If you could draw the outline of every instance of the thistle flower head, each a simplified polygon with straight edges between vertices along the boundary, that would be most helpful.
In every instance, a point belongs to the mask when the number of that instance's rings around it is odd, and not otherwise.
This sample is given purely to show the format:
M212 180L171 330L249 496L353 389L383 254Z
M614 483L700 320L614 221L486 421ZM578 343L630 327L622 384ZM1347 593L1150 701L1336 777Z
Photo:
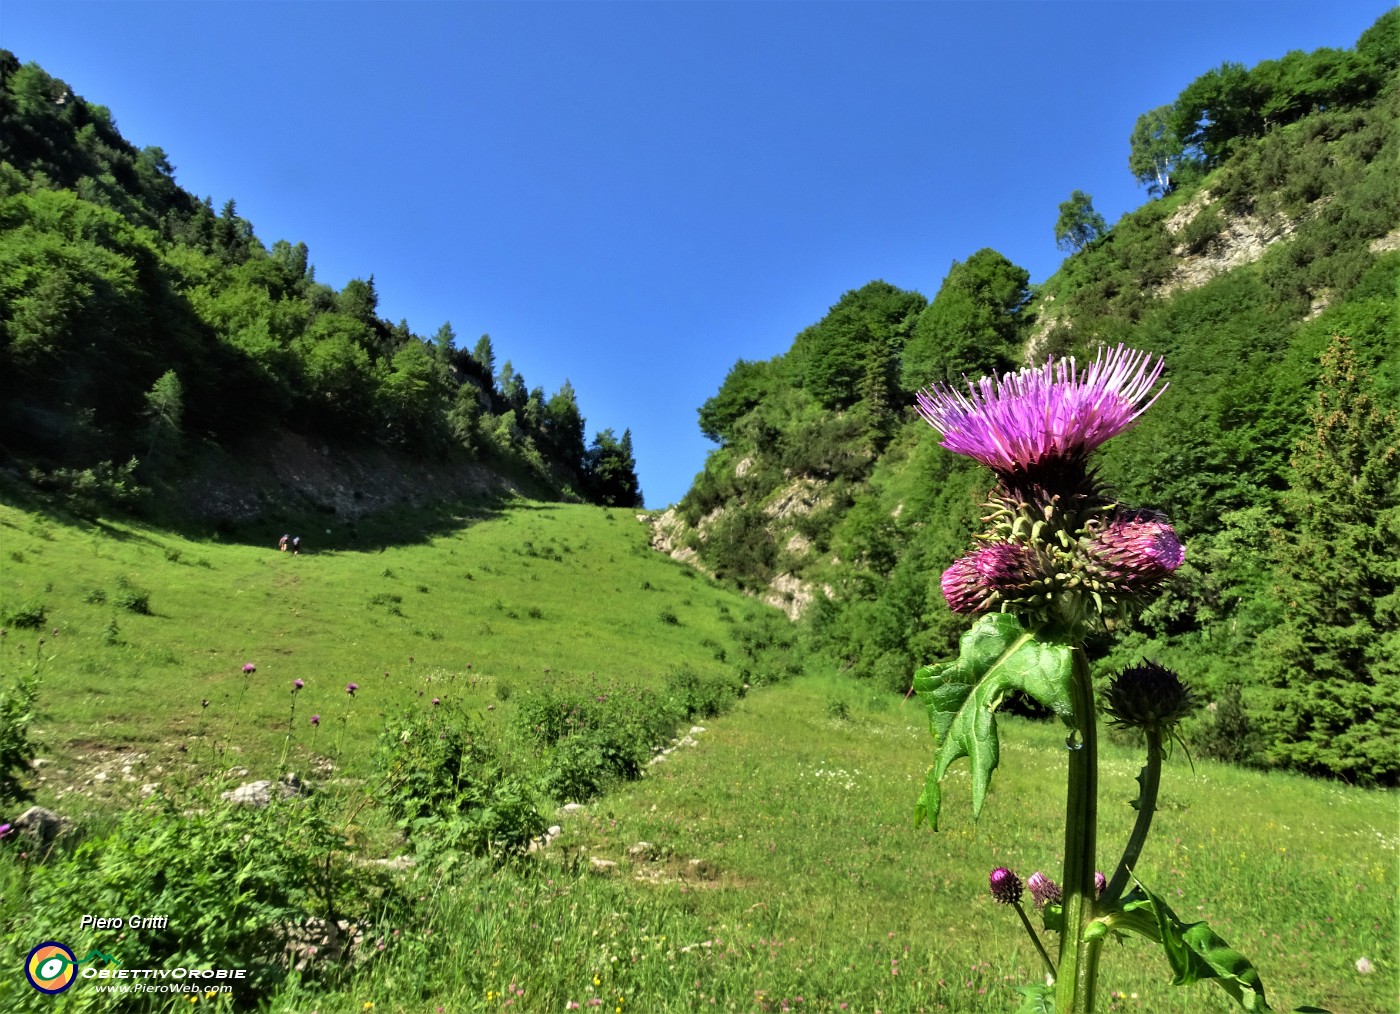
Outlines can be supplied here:
M242 667L242 671L245 676L253 674L256 670L256 666L252 663L245 663Z
M1026 885L1033 897L1037 908L1042 908L1047 904L1056 904L1060 902L1062 897L1061 888L1042 872L1037 871L1028 878Z
M1094 876L1095 884L1095 897L1101 897L1107 886L1107 879L1104 873L1100 871L1096 871Z
M319 726L320 720L319 714L314 714L309 718L310 723L314 726Z
M351 682L345 686L345 692L349 695L353 697L359 688L358 684Z
M1117 589L1139 594L1154 588L1184 561L1184 547L1173 529L1162 516L1152 511L1118 511L1104 528L1094 533L1084 546L1086 569L1092 576Z
M1157 663L1144 659L1142 665L1126 668L1111 681L1107 691L1106 711L1115 725L1125 728L1138 728L1147 731L1169 732L1199 704L1194 694L1175 672Z
M968 394L938 384L915 395L918 412L943 435L942 447L973 458L1004 475L1060 463L1081 465L1094 448L1129 428L1166 387L1152 391L1163 369L1162 359L1121 346L1098 355L1093 364L1080 372L1073 357L1048 361L1044 366L967 382Z
M302 689L305 685L303 680L299 678L293 681L293 692L298 691Z
M8 836L12 833L12 825L8 823L0 824L0 840Z
M942 593L955 613L974 613L984 611L995 603L997 595L1023 587L1034 578L1033 555L1026 547L1016 543L996 542L984 546L954 562L944 573L941 580Z
M989 879L989 889L994 899L1000 904L1016 904L1022 896L1022 885L1018 877L1010 869L1003 867L997 867L990 872Z

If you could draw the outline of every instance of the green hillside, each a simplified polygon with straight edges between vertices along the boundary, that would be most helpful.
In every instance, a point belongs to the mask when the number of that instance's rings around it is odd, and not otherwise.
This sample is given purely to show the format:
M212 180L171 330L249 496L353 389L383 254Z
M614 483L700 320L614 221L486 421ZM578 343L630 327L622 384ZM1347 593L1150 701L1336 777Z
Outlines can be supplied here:
M1150 655L1178 668L1219 707L1190 732L1193 745L1206 755L1390 785L1400 778L1400 446L1396 441L1400 380L1400 86L1396 12L1391 11L1350 50L1298 53L1248 69L1226 65L1189 84L1174 105L1145 114L1131 141L1131 168L1156 196L1109 228L1082 202L1065 202L1059 233L1074 252L1054 276L1032 289L1027 272L987 248L954 265L931 300L877 281L846 293L782 355L765 362L740 361L699 413L701 429L720 444L676 512L660 520L657 532L674 551L693 551L704 568L804 615L815 640L841 668L904 691L918 665L949 655L965 625L944 603L938 576L969 547L989 481L972 464L937 447L938 436L912 409L916 390L1069 355L1083 362L1120 343L1165 357L1169 388L1133 431L1108 445L1098 463L1102 477L1124 502L1163 511L1187 544L1187 561L1160 600L1116 638L1097 647L1105 671Z
M168 156L156 145L138 150L121 136L107 107L88 101L37 66L0 49L0 432L0 458L81 508L143 507L171 520L191 513L227 522L262 518L266 504L189 501L183 491L216 475L247 472L290 432L353 459L376 447L404 462L458 470L479 486L473 465L487 465L499 486L514 485L543 495L625 506L641 504L629 434L603 430L588 444L578 394L567 380L553 395L532 387L483 334L469 349L445 321L429 338L379 316L374 277L350 280L339 292L317 280L307 245L279 239L267 247L230 198L219 211L176 185ZM297 494L296 481L268 485L267 499L277 504Z

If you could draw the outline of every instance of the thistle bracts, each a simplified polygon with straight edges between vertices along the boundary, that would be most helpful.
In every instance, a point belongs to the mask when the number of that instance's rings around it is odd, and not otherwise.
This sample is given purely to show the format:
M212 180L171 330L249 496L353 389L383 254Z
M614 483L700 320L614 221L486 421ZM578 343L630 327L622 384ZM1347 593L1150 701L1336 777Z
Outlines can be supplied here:
M1144 658L1142 665L1126 668L1111 681L1106 693L1105 712L1117 727L1140 729L1144 731L1170 734L1177 724L1198 707L1198 701L1191 690L1174 671Z

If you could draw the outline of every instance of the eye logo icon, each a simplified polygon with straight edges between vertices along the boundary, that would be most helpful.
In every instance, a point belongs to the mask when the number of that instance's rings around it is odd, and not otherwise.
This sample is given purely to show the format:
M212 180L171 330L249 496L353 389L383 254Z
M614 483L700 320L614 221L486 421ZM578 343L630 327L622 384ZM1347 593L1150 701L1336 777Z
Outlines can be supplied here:
M25 974L31 986L38 991L50 995L61 993L72 986L77 977L77 960L73 952L64 944L54 941L49 941L40 944L31 950L25 962Z

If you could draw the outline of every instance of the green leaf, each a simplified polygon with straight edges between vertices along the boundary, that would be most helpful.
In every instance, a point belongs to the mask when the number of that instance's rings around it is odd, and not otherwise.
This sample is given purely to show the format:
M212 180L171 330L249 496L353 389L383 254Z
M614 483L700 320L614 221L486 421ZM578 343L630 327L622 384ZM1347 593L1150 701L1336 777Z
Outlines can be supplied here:
M1086 932L1086 937L1104 927L1135 932L1161 945L1174 974L1172 985L1187 985L1212 978L1245 1009L1251 1011L1270 1011L1258 972L1247 958L1231 948L1204 922L1185 924L1162 899L1149 891L1139 882L1135 891L1124 902L1120 910L1096 921Z
M971 763L974 819L980 814L992 773L1000 760L995 713L1009 691L1019 690L1053 710L1068 722L1071 716L1072 649L1068 644L1040 638L1007 613L984 615L961 639L959 657L954 661L923 667L914 676L914 688L927 706L931 732L938 743L938 752L915 810L916 826L927 819L936 830L941 800L941 782L951 764L965 755Z
M1022 1001L1013 1014L1054 1014L1054 987L1045 985L1028 985L1014 987L1016 992L1021 994Z

